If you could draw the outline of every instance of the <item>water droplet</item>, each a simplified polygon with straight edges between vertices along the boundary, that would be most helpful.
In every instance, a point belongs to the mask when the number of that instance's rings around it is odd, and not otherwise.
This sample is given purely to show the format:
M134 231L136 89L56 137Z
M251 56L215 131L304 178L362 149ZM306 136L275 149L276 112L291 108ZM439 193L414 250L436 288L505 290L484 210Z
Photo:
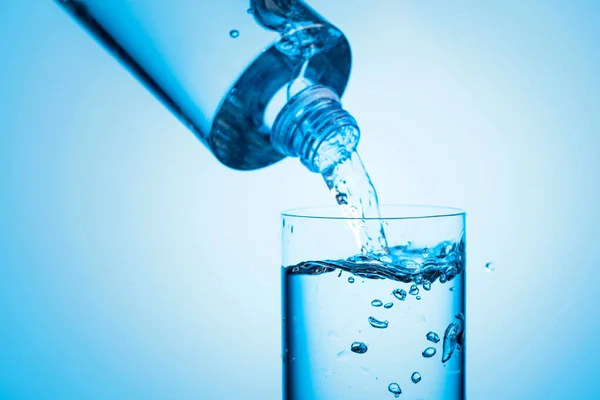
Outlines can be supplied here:
M429 291L431 288L431 282L427 280L426 279L423 283L423 289L427 291Z
M253 9L252 8L248 8L246 12L249 14L253 14Z
M387 303L384 306L384 308L388 309L393 307L393 303L391 302Z
M442 284L447 282L447 278L445 274L442 274L439 278L439 282L442 283Z
M440 340L439 335L436 333L432 331L429 331L426 336L427 340L434 343L438 343Z
M393 393L396 398L402 393L402 391L400 387L397 383L393 382L388 385L388 391L392 393Z
M418 287L414 284L412 285L411 286L409 292L410 295L416 295L420 292L419 291Z
M419 295L417 295L416 298L416 300L421 300L422 297Z
M411 378L412 382L416 384L420 382L422 378L419 372L414 372L411 376Z
M495 269L495 264L492 262L487 262L485 266L486 272L493 272Z
M422 352L422 356L425 358L429 358L433 357L436 353L436 349L432 347L428 347Z
M353 342L351 345L351 351L358 354L362 354L366 353L368 349L367 345L362 342Z
M290 225L290 233L293 234L294 232L294 226L292 225Z
M369 322L371 326L375 327L373 328L384 329L388 327L388 322L387 320L383 321L378 320L375 318L371 316L368 319Z
M229 31L229 36L234 39L239 37L240 33L237 29L233 29Z
M395 289L392 293L397 299L403 301L406 299L407 293L404 289Z
M443 345L443 349L442 362L444 363L450 359L455 349L457 342L457 336L459 328L458 323L452 322L447 328L444 335Z
M383 304L381 300L376 299L371 302L371 304L372 306L377 307L381 307Z
M341 277L343 271L341 268L337 277L339 277L337 278Z
M422 256L423 258L427 258L429 255L429 250L428 248L424 248L422 251Z
M450 291L454 292L455 291L455 287L450 287L449 290Z
M348 280L349 283L354 283L355 281L354 277L349 277Z

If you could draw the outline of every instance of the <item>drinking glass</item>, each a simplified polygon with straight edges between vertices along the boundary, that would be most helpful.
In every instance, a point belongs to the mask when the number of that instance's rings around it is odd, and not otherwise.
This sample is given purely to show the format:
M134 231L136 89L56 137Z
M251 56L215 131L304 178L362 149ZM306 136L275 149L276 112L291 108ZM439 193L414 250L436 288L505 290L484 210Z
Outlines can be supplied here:
M283 398L287 400L340 399L386 399L395 398L456 400L465 398L465 272L466 258L465 213L459 209L424 206L394 206L381 206L381 218L353 220L342 216L336 207L309 208L287 211L282 214L283 244L282 274L283 364ZM378 254L361 254L351 232L357 221L362 224L382 224L389 248Z

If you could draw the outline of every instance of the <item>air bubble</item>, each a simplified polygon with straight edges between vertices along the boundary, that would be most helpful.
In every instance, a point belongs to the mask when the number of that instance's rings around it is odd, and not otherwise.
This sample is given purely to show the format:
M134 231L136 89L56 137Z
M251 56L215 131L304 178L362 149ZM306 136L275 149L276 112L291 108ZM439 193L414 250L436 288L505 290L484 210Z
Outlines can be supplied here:
M455 349L457 342L457 336L459 328L458 323L452 322L447 328L444 335L443 348L442 363L444 363L450 359Z
M338 333L332 330L331 329L328 333L328 337L332 339L334 339L336 340L340 338L341 337L337 334Z
M420 300L423 298L419 295L417 295L416 298L416 300Z
M440 340L439 335L436 333L432 331L429 331L426 336L427 340L434 343L438 343Z
M233 29L229 31L229 36L234 39L239 37L240 33L237 29Z
M355 281L354 277L349 277L348 280L348 282L352 284L352 283L356 282Z
M392 393L393 393L396 398L402 393L402 391L400 387L397 383L393 382L388 385L388 391Z
M375 327L373 328L384 329L388 327L388 322L387 320L383 321L381 321L371 316L368 319L369 322L371 326Z
M351 345L351 351L358 354L363 354L367 352L368 348L366 344L362 342L353 342Z
M411 376L411 378L412 382L416 384L420 382L422 378L419 372L414 372Z
M403 301L406 299L407 293L404 289L395 289L392 293L397 299Z
M432 347L428 347L422 352L422 356L425 358L429 358L433 357L436 353L436 349Z

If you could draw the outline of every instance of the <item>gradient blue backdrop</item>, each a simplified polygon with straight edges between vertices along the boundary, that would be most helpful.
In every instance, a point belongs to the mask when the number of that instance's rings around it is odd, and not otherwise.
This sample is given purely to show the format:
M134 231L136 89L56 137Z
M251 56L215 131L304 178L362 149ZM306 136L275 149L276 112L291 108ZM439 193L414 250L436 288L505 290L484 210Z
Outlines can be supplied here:
M250 174L223 168L200 143L139 84L52 1L0 1L0 399L276 399L280 397L279 210L331 201L323 183L293 159ZM600 149L600 1L411 2L346 0L342 1L315 0L309 3L345 31L354 50L354 69L344 103L362 126L361 154L384 202L445 204L468 210L468 318L469 322L468 387L471 399L599 399L598 373L600 352L596 338L600 332L598 273ZM488 259L497 264L495 273L483 271Z

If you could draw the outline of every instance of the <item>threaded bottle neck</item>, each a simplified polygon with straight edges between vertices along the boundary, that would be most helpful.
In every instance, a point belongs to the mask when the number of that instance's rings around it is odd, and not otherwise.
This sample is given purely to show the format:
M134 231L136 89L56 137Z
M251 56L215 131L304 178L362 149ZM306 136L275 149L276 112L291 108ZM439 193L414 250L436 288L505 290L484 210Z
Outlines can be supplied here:
M330 166L341 162L350 156L358 144L360 132L355 119L346 111L342 107L339 96L329 87L318 85L314 85L303 90L294 96L279 113L273 125L271 132L271 141L276 150L287 156L299 157L303 165L313 172L322 172Z

